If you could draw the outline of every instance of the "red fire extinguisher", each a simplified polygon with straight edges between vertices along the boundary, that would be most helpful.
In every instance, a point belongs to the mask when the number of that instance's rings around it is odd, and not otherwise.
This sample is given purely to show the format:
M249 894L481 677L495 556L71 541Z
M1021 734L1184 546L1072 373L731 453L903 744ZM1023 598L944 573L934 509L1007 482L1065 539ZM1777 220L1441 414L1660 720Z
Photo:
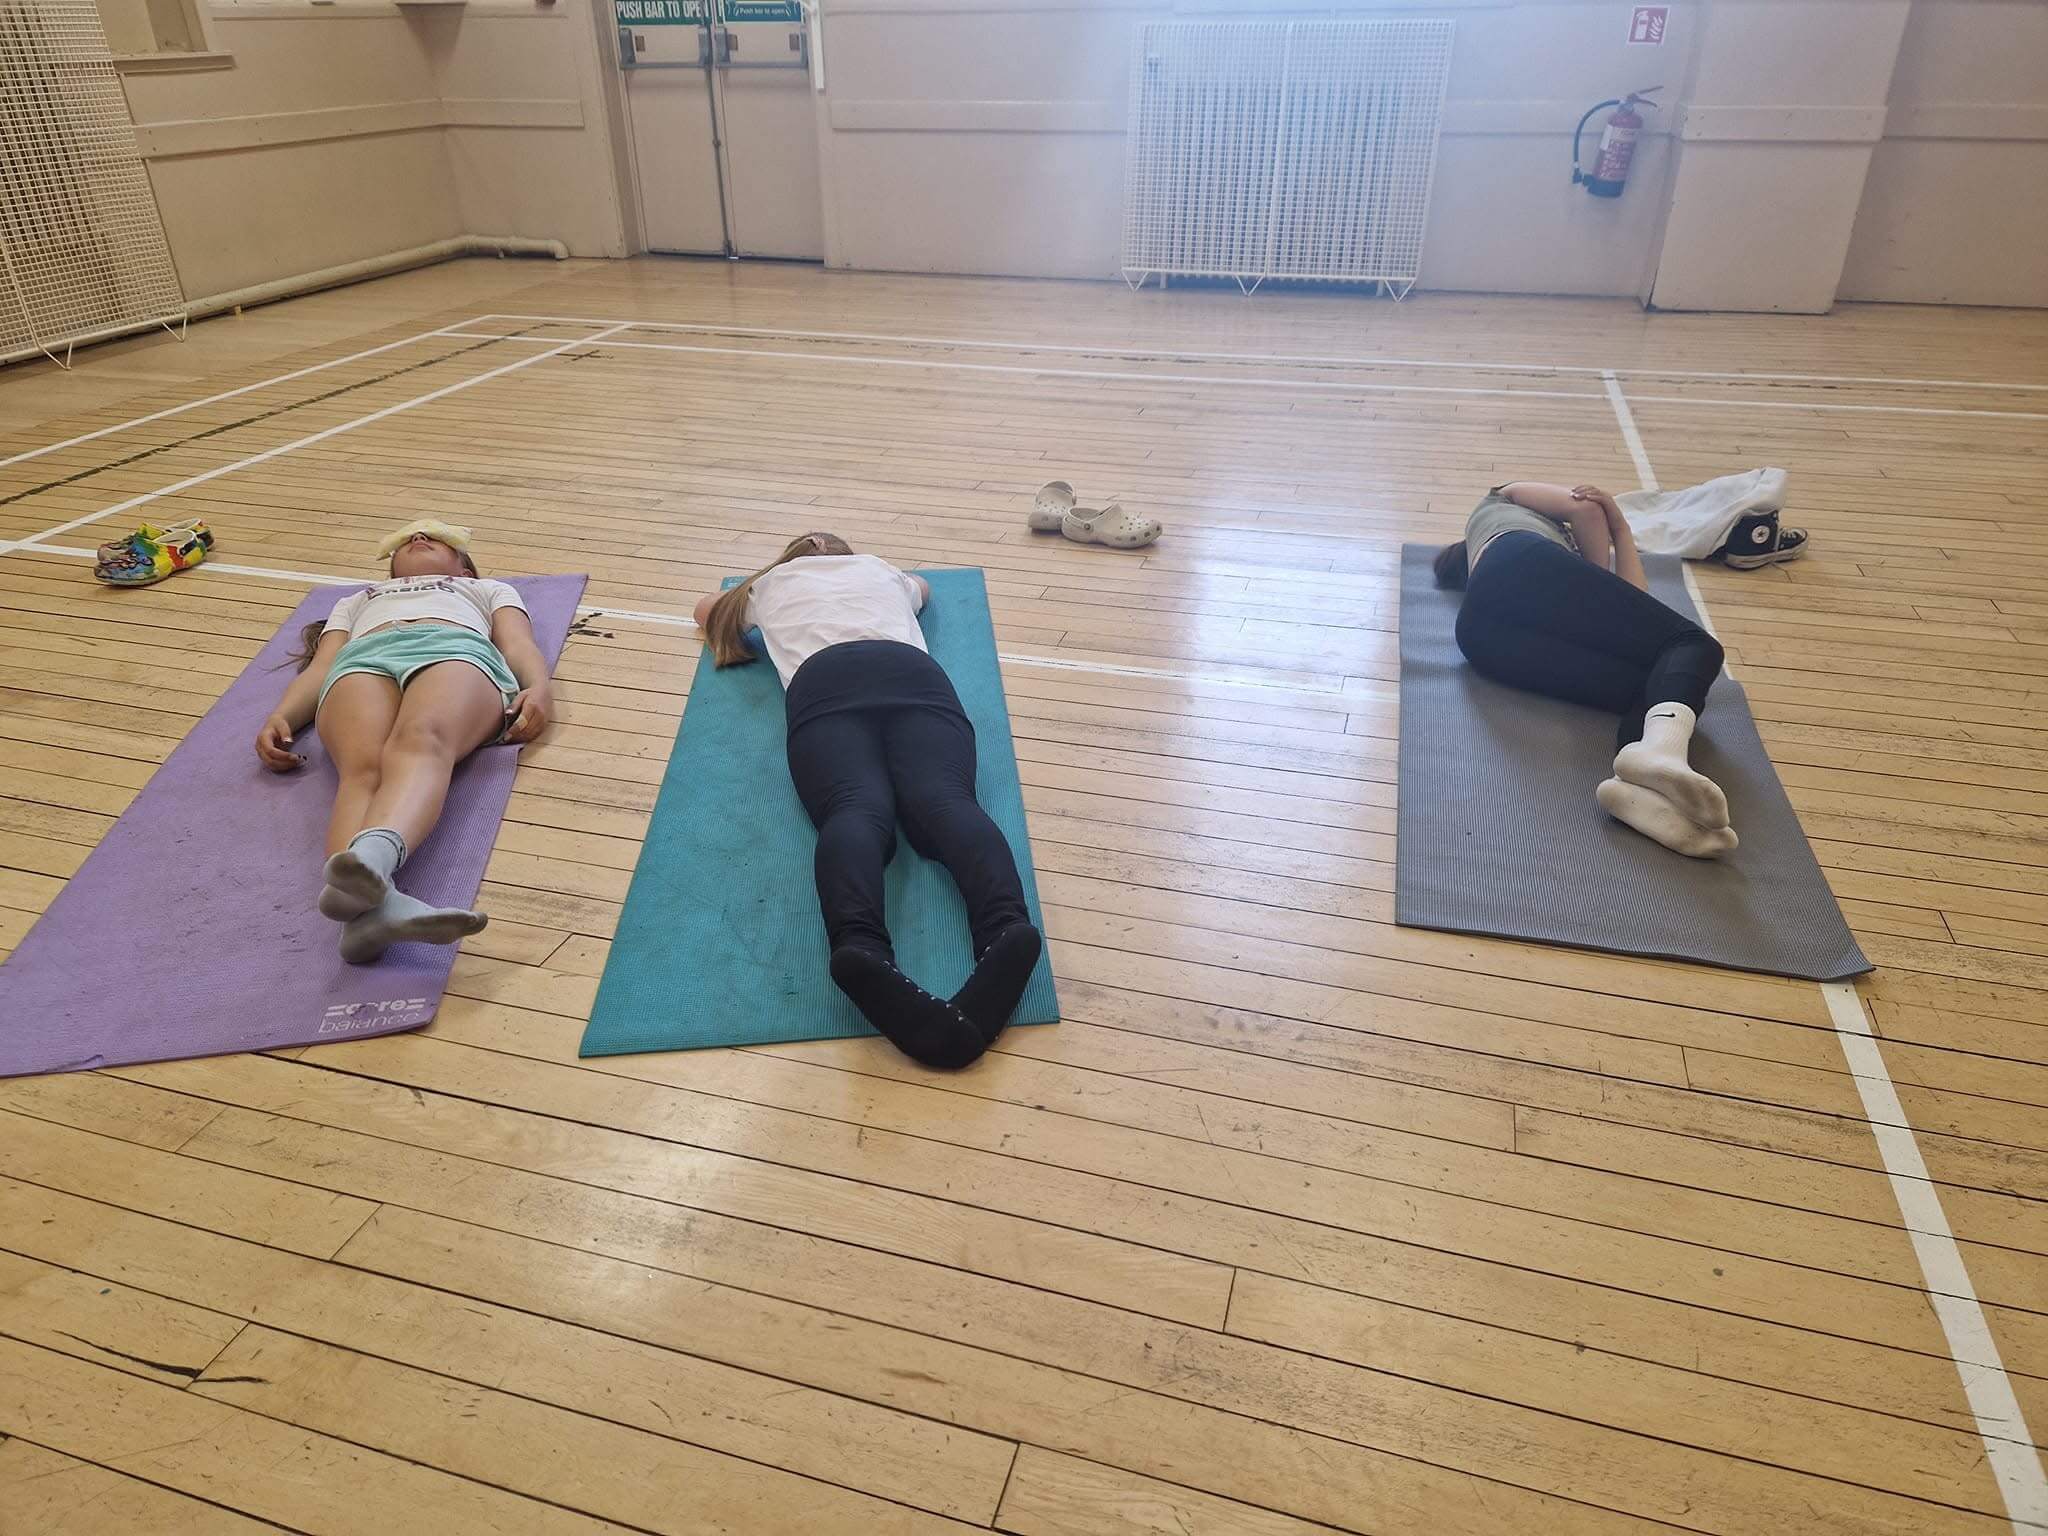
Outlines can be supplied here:
M1661 86L1631 93L1625 98L1598 102L1583 115L1575 129L1573 151L1573 185L1583 184L1591 195L1617 199L1625 188L1638 135L1645 122L1636 107L1655 109L1657 104L1649 99ZM1580 147L1583 130L1594 114L1609 106L1619 108L1607 119L1599 140L1595 164L1590 171L1581 170Z

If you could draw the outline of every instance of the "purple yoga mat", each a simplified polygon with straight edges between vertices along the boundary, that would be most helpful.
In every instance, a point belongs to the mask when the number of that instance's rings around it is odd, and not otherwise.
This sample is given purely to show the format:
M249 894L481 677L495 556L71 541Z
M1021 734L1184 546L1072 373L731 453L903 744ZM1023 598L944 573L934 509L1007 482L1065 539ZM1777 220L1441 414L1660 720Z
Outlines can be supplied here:
M260 766L252 744L291 676L286 661L302 625L325 616L352 588L317 589L177 747L0 969L0 1076L53 1072L357 1038L417 1027L434 1017L453 962L452 946L396 945L376 965L352 966L338 958L338 925L316 913L335 773L314 732L302 732L295 745L310 761L293 775L274 775ZM519 749L500 745L475 753L458 767L440 826L401 870L399 887L433 905L473 903L510 794ZM584 576L513 579L528 606L539 645L553 667L586 581Z

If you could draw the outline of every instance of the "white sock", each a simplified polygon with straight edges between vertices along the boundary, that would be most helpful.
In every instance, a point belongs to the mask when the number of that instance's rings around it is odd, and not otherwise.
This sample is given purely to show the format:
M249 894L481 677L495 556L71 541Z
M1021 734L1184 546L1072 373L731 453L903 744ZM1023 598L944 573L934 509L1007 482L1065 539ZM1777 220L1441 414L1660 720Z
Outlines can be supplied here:
M1731 826L1709 829L1697 825L1669 800L1652 790L1613 777L1597 786L1596 798L1603 809L1611 816L1671 850L1695 858L1718 857L1738 847L1738 838Z
M323 916L345 922L374 909L391 890L390 880L404 860L407 852L403 837L391 828L369 828L358 834L345 849L330 857L324 869L325 885L318 904Z
M351 964L367 964L379 959L390 945L403 942L450 944L482 930L489 921L484 914L459 908L435 909L392 887L378 905L345 923L340 942L341 956Z
M1698 719L1692 709L1678 702L1655 703L1647 713L1642 739L1622 748L1613 762L1616 777L1658 793L1680 809L1694 823L1709 830L1730 824L1726 796L1715 783L1689 766L1688 749Z

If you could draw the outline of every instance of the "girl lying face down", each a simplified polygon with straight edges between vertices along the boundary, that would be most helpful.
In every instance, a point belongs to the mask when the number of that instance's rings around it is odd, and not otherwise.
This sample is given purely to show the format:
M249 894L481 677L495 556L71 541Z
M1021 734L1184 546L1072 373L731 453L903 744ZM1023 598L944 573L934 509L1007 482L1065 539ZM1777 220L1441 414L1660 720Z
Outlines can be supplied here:
M788 766L796 791L818 834L814 872L834 981L875 1028L916 1060L939 1067L963 1067L979 1057L1008 1024L1042 950L1008 842L975 797L976 735L944 670L930 657L917 616L931 594L928 583L821 531L794 539L771 564L721 594L706 595L696 606L695 618L720 668L756 661L745 635L756 629L785 689ZM915 851L947 868L966 904L976 965L966 984L950 999L935 997L898 969L884 911L883 870L894 853L899 822Z

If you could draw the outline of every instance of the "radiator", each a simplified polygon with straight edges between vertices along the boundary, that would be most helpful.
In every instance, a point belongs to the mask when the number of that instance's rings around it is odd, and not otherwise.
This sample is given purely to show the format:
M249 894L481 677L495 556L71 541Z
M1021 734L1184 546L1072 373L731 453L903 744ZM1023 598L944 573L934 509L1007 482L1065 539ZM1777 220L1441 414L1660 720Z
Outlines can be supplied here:
M1248 292L1267 280L1379 283L1399 297L1417 277L1455 25L1449 20L1145 24L1138 29L1130 95L1123 267L1127 281L1183 276L1235 279Z
M65 362L74 343L180 318L184 301L94 0L0 0L0 359L42 351Z

